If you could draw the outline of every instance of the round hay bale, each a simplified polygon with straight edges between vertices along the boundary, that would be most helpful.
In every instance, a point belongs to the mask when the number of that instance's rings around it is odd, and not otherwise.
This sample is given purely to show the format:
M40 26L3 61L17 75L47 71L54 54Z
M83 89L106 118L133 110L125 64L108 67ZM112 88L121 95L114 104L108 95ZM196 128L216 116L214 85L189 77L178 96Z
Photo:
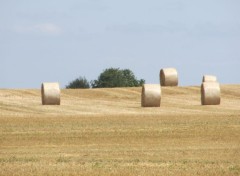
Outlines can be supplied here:
M178 74L176 69L174 68L163 68L165 69L161 69L160 72L160 82L161 86L178 86Z
M201 86L201 104L204 105L218 105L220 104L221 96L220 86L218 82L203 82Z
M42 105L60 105L60 88L59 83L42 83L41 89L42 101Z
M203 82L217 82L217 80L216 76L210 75L204 75L202 81Z
M161 86L158 84L144 84L142 87L141 102L141 106L144 107L160 107L161 99Z

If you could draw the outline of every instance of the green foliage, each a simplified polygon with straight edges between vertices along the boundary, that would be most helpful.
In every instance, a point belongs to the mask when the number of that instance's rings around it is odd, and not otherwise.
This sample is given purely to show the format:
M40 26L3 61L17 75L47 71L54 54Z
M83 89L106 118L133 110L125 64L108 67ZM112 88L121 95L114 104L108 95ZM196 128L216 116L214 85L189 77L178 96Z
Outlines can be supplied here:
M118 68L108 68L110 69L105 69L100 75L97 80L91 81L91 86L94 88L101 88L110 87L108 88L117 87L136 87L140 86L146 82L143 79L137 80L135 76L131 70L127 69L122 70Z
M89 83L85 77L80 77L76 79L69 83L66 87L68 89L72 89L83 88L87 89L85 88L90 88L90 84Z

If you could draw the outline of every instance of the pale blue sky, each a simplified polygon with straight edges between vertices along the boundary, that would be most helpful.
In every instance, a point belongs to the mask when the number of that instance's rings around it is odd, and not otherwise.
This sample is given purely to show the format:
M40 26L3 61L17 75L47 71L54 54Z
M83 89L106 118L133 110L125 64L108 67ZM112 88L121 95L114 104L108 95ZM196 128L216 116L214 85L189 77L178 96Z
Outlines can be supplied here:
M226 84L231 83L240 84L240 0L133 0L32 0L0 0L0 88L39 88L42 82L59 81L62 88L70 81L80 76L84 76L89 80L96 79L103 70L110 67L128 68L132 70L139 79L143 78L148 83L159 83L159 72L162 67L176 67L179 73L180 85L200 85L203 74L212 74L217 76L220 83Z

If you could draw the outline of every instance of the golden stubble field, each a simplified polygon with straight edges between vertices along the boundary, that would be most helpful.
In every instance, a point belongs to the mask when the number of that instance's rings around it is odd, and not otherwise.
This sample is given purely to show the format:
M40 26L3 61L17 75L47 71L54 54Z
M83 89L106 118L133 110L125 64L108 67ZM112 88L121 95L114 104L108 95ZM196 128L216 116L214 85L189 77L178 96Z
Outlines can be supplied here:
M140 102L141 96L141 88L123 88L79 90L62 90L61 106L41 106L40 90L0 90L0 175L17 175L21 176L40 175L149 175L240 175L240 85L221 85L222 95L221 106L200 106L200 87L170 87L162 88L162 97L161 108L141 108Z

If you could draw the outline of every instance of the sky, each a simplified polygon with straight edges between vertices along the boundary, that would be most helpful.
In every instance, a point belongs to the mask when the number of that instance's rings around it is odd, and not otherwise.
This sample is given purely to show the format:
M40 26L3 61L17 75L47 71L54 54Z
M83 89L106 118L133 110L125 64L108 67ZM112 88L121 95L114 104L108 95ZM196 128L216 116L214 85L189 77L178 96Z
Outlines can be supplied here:
M71 81L81 76L85 76L89 81L96 79L103 70L110 67L124 69L131 69L138 79L145 79L147 83L159 84L159 72L161 68L174 67L178 70L180 86L200 85L203 74L211 74L217 76L219 82L223 84L240 84L240 0L234 0L126 0L41 0L37 1L29 0L0 0L0 88L40 88L42 82L59 82L63 89Z

